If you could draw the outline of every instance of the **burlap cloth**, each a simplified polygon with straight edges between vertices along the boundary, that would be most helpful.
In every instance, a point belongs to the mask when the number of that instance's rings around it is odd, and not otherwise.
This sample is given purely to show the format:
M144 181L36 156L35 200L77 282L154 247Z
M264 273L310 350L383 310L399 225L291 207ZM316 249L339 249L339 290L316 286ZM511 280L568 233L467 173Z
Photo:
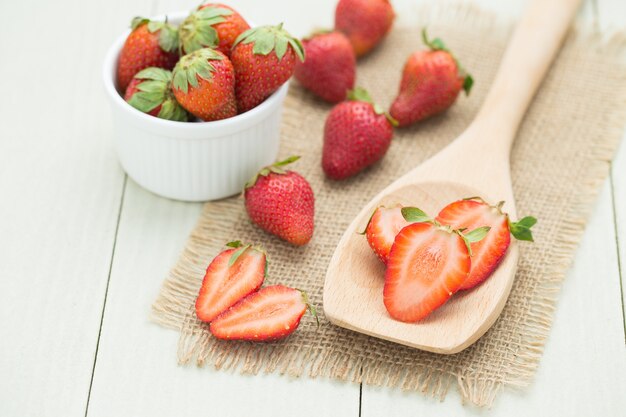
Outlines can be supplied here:
M455 382L464 400L483 406L490 405L503 386L527 386L535 372L550 329L559 289L573 258L599 187L606 177L626 121L626 69L623 65L624 35L604 39L591 31L573 30L529 110L512 151L512 177L519 214L536 216L535 244L521 244L521 259L513 288L502 315L489 332L464 352L449 356L428 353L369 337L331 325L323 316L322 294L325 272L334 249L345 228L366 202L386 185L445 146L465 128L477 112L495 74L511 28L498 25L492 16L470 6L423 9L415 18L414 28L395 27L384 44L358 64L358 84L367 88L378 102L388 107L396 93L404 61L411 51L422 48L419 31L427 23L431 35L441 36L476 79L470 97L460 96L456 104L445 114L406 130L397 130L389 152L381 163L349 181L333 182L325 179L320 166L324 119L331 106L322 103L293 83L285 103L280 156L303 155L293 167L309 180L316 196L315 236L309 245L297 249L259 230L247 219L241 196L206 204L200 219L175 267L166 279L152 310L156 322L181 331L178 360L248 373L273 372L295 376L326 377L424 392L443 397ZM193 306L206 266L226 242L237 239L261 244L267 249L270 265L266 285L280 283L306 290L320 313L321 325L318 329L310 315L305 316L298 331L285 340L266 344L221 342L211 337L207 326L196 319Z

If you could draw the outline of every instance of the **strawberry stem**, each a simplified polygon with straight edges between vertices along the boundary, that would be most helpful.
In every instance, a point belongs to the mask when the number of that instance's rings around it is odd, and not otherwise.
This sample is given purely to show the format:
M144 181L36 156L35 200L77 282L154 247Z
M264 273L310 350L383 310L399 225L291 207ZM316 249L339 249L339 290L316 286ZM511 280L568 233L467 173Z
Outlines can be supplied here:
M306 304L307 308L312 315L313 315L316 320L317 326L319 330L320 324L319 317L316 309L313 305L309 300L307 293L303 290L297 289L301 294L304 302Z

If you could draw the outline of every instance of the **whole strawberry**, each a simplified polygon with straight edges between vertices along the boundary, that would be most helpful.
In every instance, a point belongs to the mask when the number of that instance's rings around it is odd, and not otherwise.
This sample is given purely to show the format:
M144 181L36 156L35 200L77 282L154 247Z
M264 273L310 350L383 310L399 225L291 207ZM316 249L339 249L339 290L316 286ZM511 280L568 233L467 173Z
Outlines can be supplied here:
M232 8L226 5L214 3L202 4L184 20L180 26L179 30L180 34L180 44L181 48L184 53L189 53L205 47L215 48L229 57L232 46L239 35L250 28L249 24L245 21L241 15Z
M273 93L291 77L294 71L297 59L304 61L304 51L301 43L282 28L282 24L275 26L266 26L250 29L239 36L236 41L231 52L231 59L236 73L236 92L238 112L242 113L255 107L262 102Z
M464 72L457 61L440 39L428 40L425 28L422 33L423 41L431 49L413 53L408 59L404 67L399 93L390 109L390 113L398 122L401 127L409 125L446 110L454 103L462 89L468 95L473 84L473 78Z
M363 56L372 50L381 41L391 28L395 15L393 8L388 0L339 0L335 13L335 29L344 33L350 41L353 47L357 57Z
M149 67L136 74L128 86L125 93L124 98L130 105L141 111L150 115L164 119L178 121L187 121L189 116L176 100L171 90L172 74L170 71L155 67Z
M356 58L349 40L340 32L321 32L313 35L302 42L306 56L306 62L296 62L295 73L295 78L306 88L324 100L333 103L340 102L346 98L347 91L354 87L356 75Z
M286 171L282 168L300 158L295 156L262 169L246 186L244 192L246 209L250 219L262 229L298 246L308 243L312 237L314 228L314 194L307 180L294 171Z
M119 90L124 92L135 74L148 67L158 67L170 70L175 66L179 58L178 49L178 31L166 22L157 22L136 16L131 23L132 31L126 39L119 56L117 71L117 82Z
M322 168L328 177L335 180L345 179L358 173L383 158L390 145L393 134L393 126L396 122L378 106L374 104L369 94L365 90L358 88L348 93L348 100L335 106L328 115L325 125L322 164Z
M220 52L209 48L203 48L182 57L174 69L173 74L173 91L177 101L190 113L205 121L210 121L228 118L236 115L236 105L234 91L235 82L233 66L228 58Z

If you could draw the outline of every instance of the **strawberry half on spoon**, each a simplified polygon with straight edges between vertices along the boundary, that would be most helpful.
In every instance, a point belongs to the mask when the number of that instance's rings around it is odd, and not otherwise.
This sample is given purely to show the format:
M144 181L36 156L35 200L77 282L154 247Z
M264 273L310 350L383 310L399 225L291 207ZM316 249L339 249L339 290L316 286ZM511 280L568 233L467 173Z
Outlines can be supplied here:
M369 245L382 262L386 264L392 246L396 236L402 228L409 224L402 214L402 205L388 208L383 206L378 207L374 212L368 223L364 232Z
M405 322L415 322L423 319L446 302L461 286L469 275L471 266L471 243L483 239L489 232L489 227L481 227L465 234L448 226L444 226L435 221L428 219L425 213L416 208L405 207L401 210L406 220L413 223L403 228L396 236L388 258L383 294L384 305L393 319Z
M210 325L210 331L216 338L227 340L268 341L284 338L294 332L299 325L301 319L308 307L317 319L315 311L308 302L306 294L299 290L280 285L274 285L262 289L248 296L218 316Z
M533 241L532 234L530 228L538 221L533 217L525 217L517 222L511 222L507 214L502 211L503 201L494 206L490 205L478 196L451 203L442 209L435 220L454 229L472 229L483 226L491 227L487 237L479 242L474 242L471 246L473 254L471 271L467 279L462 284L460 289L465 290L470 289L485 281L495 270L503 258L510 244L510 234L518 240Z
M244 245L238 241L227 243L228 248L215 257L208 267L195 305L196 314L199 319L206 322L210 322L223 312L243 298L260 288L265 278L267 267L267 261L265 252L259 248L248 245Z

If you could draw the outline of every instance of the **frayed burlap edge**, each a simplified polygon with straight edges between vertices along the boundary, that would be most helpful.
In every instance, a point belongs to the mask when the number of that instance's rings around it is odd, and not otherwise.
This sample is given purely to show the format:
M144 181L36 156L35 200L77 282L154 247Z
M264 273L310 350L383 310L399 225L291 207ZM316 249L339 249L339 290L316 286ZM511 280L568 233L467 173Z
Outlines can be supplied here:
M197 293L198 284L197 277L204 275L197 267L203 259L193 248L215 247L216 252L224 243L194 230L180 258L163 285L158 298L153 305L151 317L156 323L182 332L178 348L178 363L185 364L196 358L198 365L212 364L216 369L239 371L245 374L274 373L298 377L306 373L311 377L328 377L340 380L379 386L398 387L404 390L422 392L443 399L456 379L462 400L480 406L490 406L503 387L525 387L530 384L537 368L551 327L560 287L572 262L601 185L608 176L611 160L619 143L626 118L626 100L620 110L604 116L608 134L602 143L593 149L587 169L587 183L581 184L570 209L562 213L564 226L556 243L559 248L553 261L548 267L547 279L542 282L536 297L532 299L523 334L523 342L527 347L507 369L506 377L501 381L487 380L467 374L454 375L445 370L419 369L419 365L408 367L401 365L392 366L352 357L348 353L326 352L314 346L305 349L281 351L272 348L260 349L247 349L242 345L234 345L232 349L219 349L219 345L213 345L210 349L208 332L189 322L195 319L192 309ZM433 21L506 34L510 32L510 26L497 24L495 17L474 6L445 3L421 10L419 26ZM623 56L626 48L626 33L616 33L609 36L579 25L571 32L569 41L577 47L587 49L592 59L594 54L611 54ZM213 212L205 205L200 222L210 221L218 235L229 211ZM242 204L240 197L221 203L234 208Z

